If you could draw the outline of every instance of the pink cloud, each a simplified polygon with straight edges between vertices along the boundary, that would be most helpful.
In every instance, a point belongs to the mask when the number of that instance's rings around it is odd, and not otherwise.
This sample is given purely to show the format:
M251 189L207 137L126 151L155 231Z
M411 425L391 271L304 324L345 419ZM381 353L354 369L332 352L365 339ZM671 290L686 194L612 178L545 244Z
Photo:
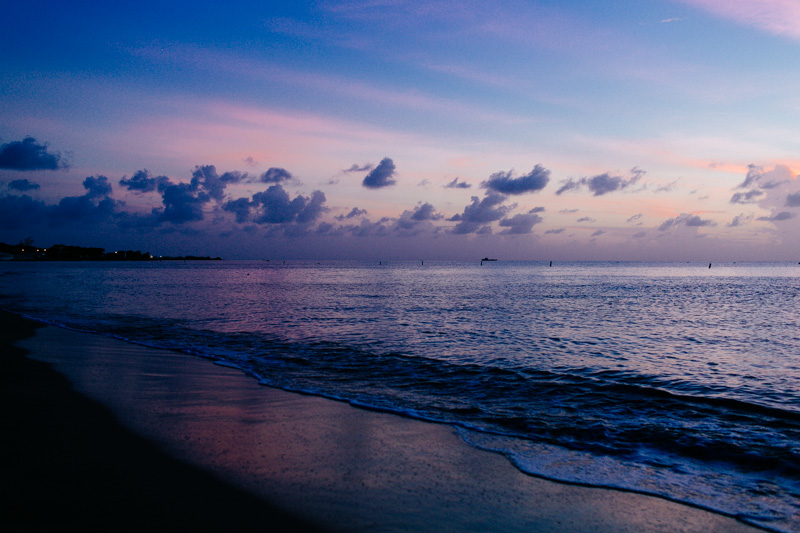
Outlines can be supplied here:
M734 20L742 24L750 25L771 33L788 37L800 41L800 3L795 0L678 0L684 3L697 7L718 16Z

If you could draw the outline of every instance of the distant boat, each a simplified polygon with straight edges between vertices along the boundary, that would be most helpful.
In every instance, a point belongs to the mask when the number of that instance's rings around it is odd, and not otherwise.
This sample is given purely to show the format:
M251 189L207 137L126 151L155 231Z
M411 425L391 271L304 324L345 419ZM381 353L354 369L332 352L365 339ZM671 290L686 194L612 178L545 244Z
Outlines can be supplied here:
M497 259L495 258L490 258L486 257L482 259L481 262L486 261L497 261Z

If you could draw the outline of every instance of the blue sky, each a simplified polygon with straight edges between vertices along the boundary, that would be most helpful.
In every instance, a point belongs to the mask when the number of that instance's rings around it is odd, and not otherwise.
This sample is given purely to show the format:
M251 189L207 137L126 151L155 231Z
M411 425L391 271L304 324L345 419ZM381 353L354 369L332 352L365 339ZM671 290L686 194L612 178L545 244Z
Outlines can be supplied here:
M800 252L800 4L787 0L688 0L636 2L288 2L281 8L262 2L141 2L129 5L93 2L18 4L6 6L0 29L0 62L0 240L13 243L30 236L42 247L56 242L241 258L471 259L488 255L511 259L796 260Z

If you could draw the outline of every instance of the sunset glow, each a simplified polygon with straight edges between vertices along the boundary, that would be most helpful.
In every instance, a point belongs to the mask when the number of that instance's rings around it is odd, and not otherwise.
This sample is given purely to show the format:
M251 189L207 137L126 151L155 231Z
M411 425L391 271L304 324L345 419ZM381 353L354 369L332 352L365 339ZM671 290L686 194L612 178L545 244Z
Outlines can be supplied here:
M664 0L644 3L625 0L590 5L580 2L398 2L326 2L277 7L259 2L213 5L147 3L91 9L57 2L9 6L1 23L3 77L0 82L0 241L16 243L30 236L40 247L59 243L241 258L330 259L474 259L490 254L509 259L644 260L800 260L800 48L800 9L790 0Z

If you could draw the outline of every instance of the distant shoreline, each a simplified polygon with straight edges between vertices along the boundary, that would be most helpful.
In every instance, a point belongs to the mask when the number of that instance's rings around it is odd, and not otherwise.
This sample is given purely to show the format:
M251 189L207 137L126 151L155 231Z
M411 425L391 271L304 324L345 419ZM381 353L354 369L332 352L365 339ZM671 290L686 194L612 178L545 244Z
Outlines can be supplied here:
M9 261L162 261L189 260L196 261L221 260L221 257L199 256L192 255L180 256L154 256L147 252L129 250L109 252L102 248L94 247L85 247L57 244L47 248L41 248L28 244L9 245L5 243L0 243L0 260Z

